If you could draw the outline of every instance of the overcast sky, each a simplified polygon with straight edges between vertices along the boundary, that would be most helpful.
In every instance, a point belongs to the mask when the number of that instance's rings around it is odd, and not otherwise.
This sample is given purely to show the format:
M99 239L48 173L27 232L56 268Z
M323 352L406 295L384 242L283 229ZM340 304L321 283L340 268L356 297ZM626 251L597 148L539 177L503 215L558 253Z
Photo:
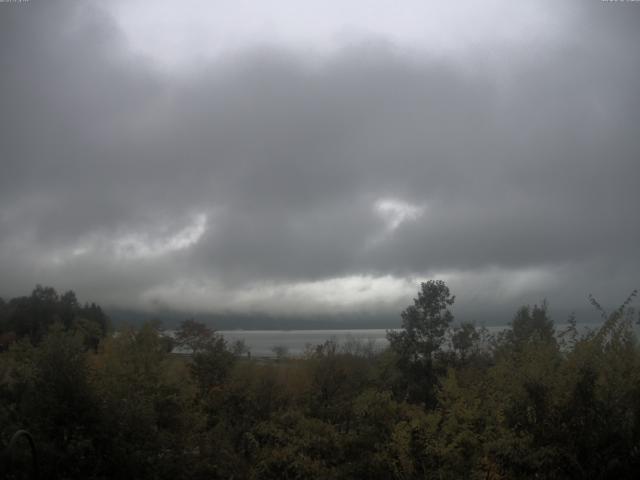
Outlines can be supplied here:
M0 4L0 296L27 294L37 282L76 291L80 298L112 307L288 315L398 312L415 295L420 281L438 277L447 280L462 308L501 312L547 297L553 307L581 307L590 291L605 303L619 303L640 281L640 2L563 1L310 1L113 1L34 1Z

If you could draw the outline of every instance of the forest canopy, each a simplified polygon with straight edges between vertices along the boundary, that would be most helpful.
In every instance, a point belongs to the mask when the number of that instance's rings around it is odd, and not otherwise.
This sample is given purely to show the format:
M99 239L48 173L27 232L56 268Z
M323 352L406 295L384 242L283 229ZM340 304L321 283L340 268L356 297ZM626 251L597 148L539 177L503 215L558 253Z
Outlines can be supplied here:
M80 303L73 292L58 294L54 288L37 286L30 295L0 302L0 434L3 472L9 479L28 475L33 467L27 443L10 442L16 432L26 430L34 441L40 478L97 479L116 478L193 479L203 478L304 479L316 478L565 479L632 479L640 469L640 351L634 326L640 319L632 306L635 290L618 309L607 313L593 297L591 302L604 318L596 330L582 331L573 317L562 330L552 321L547 303L517 308L509 327L495 336L472 323L456 323L452 310L456 298L442 280L423 282L415 300L401 314L401 329L388 331L389 347L380 351L358 342L339 343L332 341L309 347L303 357L249 358L246 345L231 345L210 326L188 319L170 336L156 323L113 331L100 305ZM176 354L176 345L187 349L188 354Z

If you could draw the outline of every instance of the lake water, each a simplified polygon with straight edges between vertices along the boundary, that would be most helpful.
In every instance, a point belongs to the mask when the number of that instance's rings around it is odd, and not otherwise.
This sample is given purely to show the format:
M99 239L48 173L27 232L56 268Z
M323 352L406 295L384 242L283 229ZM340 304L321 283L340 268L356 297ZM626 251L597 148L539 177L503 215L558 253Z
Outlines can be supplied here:
M370 344L376 349L384 349L388 344L386 337L387 329L347 329L343 330L225 330L217 331L231 344L238 340L244 341L254 357L275 357L274 347L283 347L289 356L297 356L302 355L307 347L321 344L328 340L334 340L341 344L355 341ZM504 330L503 326L486 327L491 334Z
M384 349L388 344L386 337L387 329L353 329L337 330L221 330L217 332L223 335L230 345L237 340L243 340L253 356L258 357L275 357L274 347L282 347L289 356L298 356L303 354L308 347L318 345L332 339L341 344L354 341L372 344L375 349ZM504 330L507 326L490 326L486 328L490 334L494 334ZM599 324L578 324L579 330L583 332L587 330L597 328ZM556 324L556 333L563 330L568 326L564 324Z
M238 340L244 341L253 356L262 357L275 357L274 347L283 347L290 356L298 356L303 354L308 345L316 346L332 338L341 344L353 340L373 343L376 348L382 349L388 344L385 329L355 329L353 330L245 330L217 331L231 344Z

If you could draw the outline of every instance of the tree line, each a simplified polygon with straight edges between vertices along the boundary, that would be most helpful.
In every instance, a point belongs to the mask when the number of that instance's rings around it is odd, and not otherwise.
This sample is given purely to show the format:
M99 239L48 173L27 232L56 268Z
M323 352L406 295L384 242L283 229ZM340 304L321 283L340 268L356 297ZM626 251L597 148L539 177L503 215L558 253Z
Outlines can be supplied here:
M59 295L53 288L37 286L31 295L0 302L0 448L4 448L1 467L6 478L27 478L32 467L27 442L6 449L15 431L27 430L35 440L39 478L126 479L461 479L632 479L640 470L640 350L633 326L640 318L631 306L636 291L617 309L607 313L593 297L590 302L602 313L602 324L594 331L580 332L574 318L564 330L557 331L546 304L519 307L506 331L493 335L471 323L455 323L451 309L455 300L444 281L423 282L416 298L401 314L401 329L388 332L389 347L380 352L363 343L329 341L308 349L303 358L249 359L244 344L229 345L223 337L202 323L187 319L170 338L154 322L113 332L102 309L94 304L80 305L72 291ZM190 355L172 354L177 344Z

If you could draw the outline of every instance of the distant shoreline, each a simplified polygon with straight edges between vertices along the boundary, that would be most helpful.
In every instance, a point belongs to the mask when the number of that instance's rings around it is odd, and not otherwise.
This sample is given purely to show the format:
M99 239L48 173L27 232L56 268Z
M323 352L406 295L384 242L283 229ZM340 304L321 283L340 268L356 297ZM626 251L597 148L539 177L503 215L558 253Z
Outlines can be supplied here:
M247 329L215 330L230 343L238 341L244 342L251 353L251 358L274 358L278 356L275 349L279 348L285 356L296 357L303 355L307 348L322 344L327 341L333 340L342 345L349 343L367 345L374 349L384 349L388 344L386 334L390 329L378 328L374 329L267 329L253 330ZM576 325L582 332L599 327L603 323L584 323ZM496 334L506 329L509 325L485 327L489 334ZM561 332L570 325L562 323L555 326L556 332ZM177 351L175 353L187 354L189 352ZM165 332L174 332L170 328Z

